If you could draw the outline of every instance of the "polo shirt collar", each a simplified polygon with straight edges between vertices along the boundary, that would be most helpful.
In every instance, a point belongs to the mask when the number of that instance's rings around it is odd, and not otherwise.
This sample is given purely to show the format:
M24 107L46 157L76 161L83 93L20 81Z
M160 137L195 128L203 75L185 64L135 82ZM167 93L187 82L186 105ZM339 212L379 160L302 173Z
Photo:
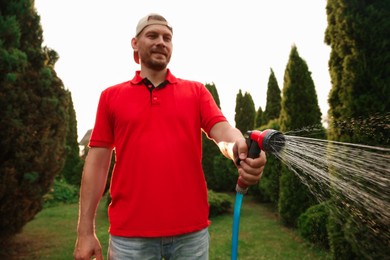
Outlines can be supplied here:
M143 79L140 75L140 71L139 70L135 72L135 75L131 81L132 84L136 85L143 84ZM177 82L177 78L173 75L169 69L167 69L167 71L166 82L167 80L169 84L172 84Z

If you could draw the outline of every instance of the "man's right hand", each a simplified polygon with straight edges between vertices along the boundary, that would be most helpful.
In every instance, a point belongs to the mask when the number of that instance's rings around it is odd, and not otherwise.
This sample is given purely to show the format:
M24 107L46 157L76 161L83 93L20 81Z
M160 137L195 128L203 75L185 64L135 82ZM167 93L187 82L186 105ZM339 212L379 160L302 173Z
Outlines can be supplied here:
M80 260L89 259L94 256L97 260L103 260L101 245L96 235L95 228L95 219L97 208L105 187L112 154L112 149L95 147L89 150L84 166L80 190L80 194L79 217L77 227L77 233L78 235L74 252L74 260Z
M75 247L74 254L74 259L77 260L82 260L91 259L91 257L95 257L96 260L103 260L102 248L98 239L94 233L93 235L83 236L78 236Z

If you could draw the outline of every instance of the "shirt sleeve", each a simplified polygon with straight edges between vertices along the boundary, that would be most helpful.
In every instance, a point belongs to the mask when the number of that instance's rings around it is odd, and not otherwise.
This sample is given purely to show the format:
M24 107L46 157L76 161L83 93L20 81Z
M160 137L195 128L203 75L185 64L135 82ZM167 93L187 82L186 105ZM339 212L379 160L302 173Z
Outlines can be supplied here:
M212 95L207 88L203 85L202 84L201 93L201 99L200 103L201 111L201 124L202 128L206 133L208 136L210 133L210 131L215 124L219 122L227 121L226 117L225 117L220 109L217 105Z
M92 131L91 136L89 143L89 147L99 147L112 148L114 147L113 126L109 111L108 93L107 89L101 93L98 105L94 127Z

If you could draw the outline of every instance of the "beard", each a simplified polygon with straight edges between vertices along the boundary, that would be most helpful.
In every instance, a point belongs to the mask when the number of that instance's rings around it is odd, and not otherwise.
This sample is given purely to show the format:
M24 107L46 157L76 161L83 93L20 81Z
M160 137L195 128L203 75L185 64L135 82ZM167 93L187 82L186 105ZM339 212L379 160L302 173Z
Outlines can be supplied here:
M160 71L166 69L171 57L170 55L166 54L164 54L166 58L167 59L156 59L152 57L153 53L150 54L141 56L141 60L144 65L150 69L157 71Z

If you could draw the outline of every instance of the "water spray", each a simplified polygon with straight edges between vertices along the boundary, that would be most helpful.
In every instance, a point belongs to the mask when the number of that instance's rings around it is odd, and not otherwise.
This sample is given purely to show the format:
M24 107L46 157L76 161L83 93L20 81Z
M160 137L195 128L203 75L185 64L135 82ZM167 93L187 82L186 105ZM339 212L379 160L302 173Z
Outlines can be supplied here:
M248 131L245 136L248 149L248 158L256 158L260 156L261 150L271 153L277 153L284 147L285 143L285 136L281 132L270 129L262 131L252 130L254 131ZM231 259L236 260L238 255L238 238L240 217L240 213L242 202L243 197L247 192L248 186L242 182L238 179L236 187L236 197L234 207L233 225L232 238L232 246ZM239 165L241 159L237 158L236 160L236 164Z
M390 235L390 151L388 139L382 139L389 134L389 123L380 138L387 147L358 144L313 138L323 133L323 129L309 128L292 131L285 135L286 144L281 153L275 153L275 157L295 175L299 180L317 200L318 204L322 203L333 218L348 221L342 224L351 230L353 226L353 233L349 234L348 241L356 250L359 259L380 259L389 255ZM359 234L364 234L364 239L361 240Z

